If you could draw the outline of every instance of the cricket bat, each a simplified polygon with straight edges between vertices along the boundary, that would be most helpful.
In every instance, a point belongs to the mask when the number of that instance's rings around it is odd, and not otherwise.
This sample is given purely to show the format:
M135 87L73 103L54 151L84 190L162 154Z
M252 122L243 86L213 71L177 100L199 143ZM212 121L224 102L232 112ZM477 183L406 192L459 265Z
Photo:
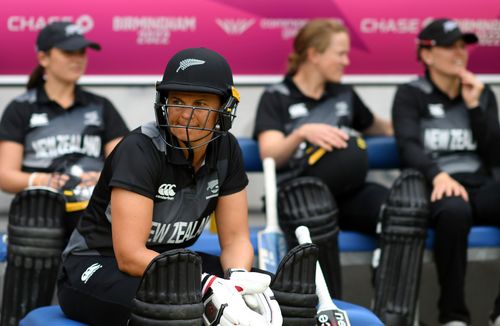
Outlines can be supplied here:
M265 189L266 221L266 225L265 229L258 232L258 248L259 268L270 272L275 273L281 260L285 256L287 251L285 238L278 224L277 203L277 189L276 182L275 161L271 158L265 158L263 162Z
M347 313L343 310L339 309L334 303L330 297L328 288L319 263L317 261L316 272L316 291L319 301L316 318L316 326L351 326ZM312 243L308 227L300 226L295 231L299 244Z

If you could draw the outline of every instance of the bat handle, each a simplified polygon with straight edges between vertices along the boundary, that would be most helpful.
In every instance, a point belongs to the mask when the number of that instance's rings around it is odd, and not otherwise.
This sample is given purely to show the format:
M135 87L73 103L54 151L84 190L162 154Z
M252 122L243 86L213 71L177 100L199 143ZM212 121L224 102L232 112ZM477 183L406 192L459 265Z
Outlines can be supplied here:
M318 297L319 301L319 307L331 307L335 309L338 309L331 299L327 285L318 261L316 267L316 293ZM306 226L299 226L295 231L299 244L312 243L309 230Z
M265 188L266 214L266 223L268 226L277 227L278 225L277 202L277 196L276 175L275 160L270 157L266 157L263 161L263 165Z

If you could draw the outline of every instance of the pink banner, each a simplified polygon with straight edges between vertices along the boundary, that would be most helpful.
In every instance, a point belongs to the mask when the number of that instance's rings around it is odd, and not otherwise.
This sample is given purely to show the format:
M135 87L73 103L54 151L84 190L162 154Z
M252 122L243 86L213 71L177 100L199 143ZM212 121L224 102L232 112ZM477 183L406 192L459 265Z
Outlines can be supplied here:
M500 8L498 0L483 0L471 1L461 0L377 1L355 0L225 0L184 0L180 1L154 0L90 0L82 1L52 0L3 0L0 15L0 75L22 75L30 73L36 62L34 47L36 35L48 22L55 20L68 20L79 24L86 32L89 39L99 42L103 48L101 52L90 51L90 59L87 75L159 75L172 54L183 48L203 46L211 48L226 56L236 75L279 75L285 73L287 57L297 30L309 19L319 17L329 17L342 20L351 32L351 64L346 74L413 74L422 71L415 54L415 38L419 30L430 18L449 17L457 20L463 31L473 31L479 36L480 42L471 48L470 67L474 72L484 74L500 74Z

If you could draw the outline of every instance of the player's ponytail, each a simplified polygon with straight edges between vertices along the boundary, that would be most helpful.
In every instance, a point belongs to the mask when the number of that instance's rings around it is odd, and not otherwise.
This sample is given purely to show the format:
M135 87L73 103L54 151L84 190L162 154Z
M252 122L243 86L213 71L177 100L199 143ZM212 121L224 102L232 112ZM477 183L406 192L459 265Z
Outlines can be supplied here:
M45 68L39 64L38 64L32 72L29 77L26 87L29 90L35 88L44 83L44 80Z

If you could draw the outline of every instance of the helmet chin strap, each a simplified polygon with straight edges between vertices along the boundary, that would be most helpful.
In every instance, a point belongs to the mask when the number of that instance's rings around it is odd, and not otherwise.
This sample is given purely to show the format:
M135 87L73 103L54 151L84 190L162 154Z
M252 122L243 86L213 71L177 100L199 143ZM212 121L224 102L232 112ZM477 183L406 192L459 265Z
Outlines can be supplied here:
M187 141L185 142L184 142L187 147L188 155L187 160L191 163L189 164L193 165L194 157L194 151L192 146L191 143L188 130L188 127L186 127L186 131L185 129Z

